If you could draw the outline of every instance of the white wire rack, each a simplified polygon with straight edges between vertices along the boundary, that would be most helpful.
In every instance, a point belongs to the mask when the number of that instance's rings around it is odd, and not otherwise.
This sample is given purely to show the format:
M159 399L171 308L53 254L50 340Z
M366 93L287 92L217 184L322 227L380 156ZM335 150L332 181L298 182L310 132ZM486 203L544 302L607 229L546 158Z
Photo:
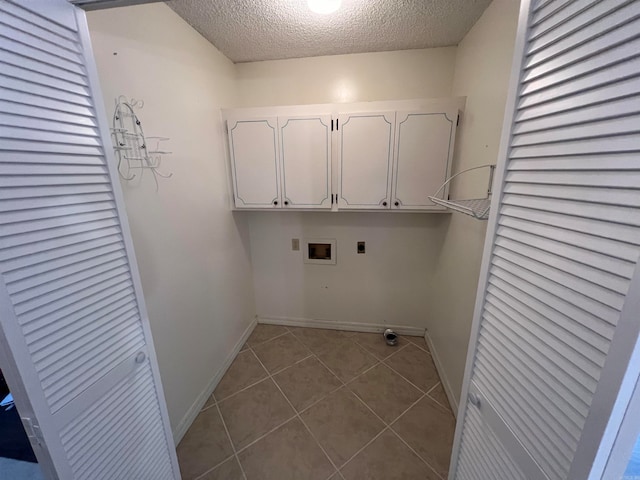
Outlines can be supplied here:
M487 220L489 215L491 199L493 176L495 164L487 164L470 168L457 173L446 180L435 193L434 195L427 197L434 203L455 211L469 215L480 220ZM483 169L484 168L489 168L489 179L487 191L487 196L483 198L469 199L457 199L459 200L444 199L437 197L440 193L452 180L458 176L473 170Z
M140 182L145 170L150 171L158 190L158 177L168 178L172 176L172 172L167 174L160 171L163 156L172 153L161 148L161 142L168 141L168 137L145 137L141 122L133 109L141 109L145 102L134 99L128 99L123 96L116 98L116 105L113 118L112 134L115 153L118 160L118 172L123 179L131 181L137 178Z

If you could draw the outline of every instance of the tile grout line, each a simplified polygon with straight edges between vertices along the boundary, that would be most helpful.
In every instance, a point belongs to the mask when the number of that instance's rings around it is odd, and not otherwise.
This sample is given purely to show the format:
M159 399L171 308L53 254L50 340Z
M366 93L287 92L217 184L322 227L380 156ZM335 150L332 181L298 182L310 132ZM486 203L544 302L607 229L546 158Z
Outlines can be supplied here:
M441 381L435 385L427 392L427 396L437 404L445 408L449 411L453 413L450 405L445 405L443 404L439 401L432 395L431 394L437 387L442 385Z
M238 450L238 454L242 452L249 447L253 445L264 438L274 431L278 429L296 417L292 416L267 432L262 435L258 437L253 441L248 444L244 447ZM341 385L335 389L334 389L322 397L300 411L300 413L304 413L307 410L323 400L330 395L334 393L341 388L345 386L340 379L336 377L339 382L341 382ZM265 377L265 378L256 383L255 385L269 379L269 377ZM275 384L279 387L275 379L271 379ZM230 395L227 399L232 397ZM313 358L312 356L307 358ZM294 412L296 411L294 407Z
M419 391L423 394L406 409L391 422L389 423L386 422L370 407L355 392L352 392L360 402L376 416L385 426L385 428L390 430L424 463L441 478L442 478L436 470L420 455L394 430L392 429L392 425L396 422L418 403L424 398L428 396L428 395L420 390ZM344 464L343 466L340 468L344 468Z
M428 350L428 346L427 348L422 347L419 345L409 340L407 340L408 343L424 351L430 355L431 356L432 356L431 352ZM405 335L406 338L409 335ZM422 338L424 337L419 337Z
M300 421L307 431L311 437L316 443L325 456L329 461L333 467L335 471L330 474L328 478L330 478L335 472L339 472L339 470L331 458L312 432L308 426L301 417L300 414L290 401L281 388L275 379L274 380L270 374L270 378L278 390L295 413L295 417L291 418L296 418ZM287 420L291 422L291 419Z
M395 369L394 368L383 361L382 363L390 369L397 375L399 376L421 392L426 395L428 391L429 391L434 388L437 384L430 388L426 390L424 390L416 385L410 380L408 379ZM441 382L436 382L439 383Z
M379 432L370 440L352 455L347 461L342 464L338 470L340 473L342 469L346 467L348 463L349 463L364 450L377 439L385 432L390 429L386 424L385 424L384 428Z
M223 460L214 466L196 477L193 478L193 480L199 480L203 478L206 475L210 473L217 468L229 460L236 457L233 453L231 455L227 457Z
M219 404L216 403L216 407L226 433L229 441L232 447L236 461L238 464L242 473L244 480L248 480L246 474L242 465L239 459L237 450L232 440L228 429L219 407Z
M438 478L443 479L443 477L436 471L434 467L431 466L410 444L397 432L390 425L389 430L393 432L398 439L412 452L417 456L417 458L421 460Z
M239 460L236 449L231 438L225 421L223 417L217 403L210 407L206 408L208 409L214 406L216 407L223 426L228 439L234 453L220 462L218 464L207 470L195 478L194 480L198 480L202 478L232 458L235 458L240 468L243 475L244 480L247 480L247 478L243 468Z
M349 388L348 384L342 381L329 367L324 364L321 359L317 358L320 363L338 378L338 380L344 384L332 393L343 387L347 388L375 417L382 422L385 427L342 465L337 471L342 476L341 471L349 462L387 430L391 430L395 436L397 436L417 457L420 460L441 479L441 477L430 464L423 459L419 454L402 439L398 433L391 429L391 425L386 422L380 417L354 392ZM378 365L382 364L386 366L391 370L409 383L421 393L420 397L399 415L390 423L393 423L403 416L421 400L428 395L423 390L419 388L391 367L385 364L383 360L376 359L378 362L359 374L348 382L350 383ZM386 360L400 351L401 349L396 352L385 359ZM436 383L429 391L436 387ZM323 399L330 395L328 393ZM312 408L310 406L306 408Z
M237 353L241 353L244 351L248 349L262 345L276 339L285 335L290 334L294 335L291 331L287 329L287 331L283 333L277 335L254 345L250 344L249 343L249 338L245 343L246 348L244 348Z
M219 400L216 399L215 403L206 407L201 410L201 412L209 409L217 404L227 400L248 389L260 383L269 378L269 373L264 366L255 353L250 347L246 351L250 351L259 362L267 374L268 375L247 386ZM277 371L270 375L276 375L293 366L306 360L314 357L314 355L311 351L310 354L302 359L301 359L286 367L284 367Z
M219 401L214 397L215 404L202 410L207 410L216 405L234 454L198 477L198 479L210 472L234 456L241 468L245 480L247 477L237 455L266 437L293 419L297 417L335 469L331 474L329 478L336 473L344 479L341 470L356 456L387 430L389 430L396 436L431 470L439 477L442 478L429 463L424 460L389 424L383 420L354 392L347 385L379 365L384 365L419 391L422 395L396 418L391 423L395 422L412 408L416 404L426 396L438 405L443 406L428 394L442 382L437 383L426 391L420 388L385 362L403 350L412 345L431 356L430 352L409 341L399 349L383 359L378 358L352 336L347 337L366 352L370 356L375 359L376 363L358 374L346 383L314 353L307 345L302 342L294 332L284 326L288 331L254 346L259 346L281 337L289 333L309 351L309 355L273 373L269 372L249 343L243 351L250 351L266 373L266 377L250 385ZM343 387L347 387L348 391L354 395L373 415L381 421L385 427L339 468L336 465L311 431L300 415ZM237 450L231 439L230 435L219 408L219 403L232 397L268 379L271 380L296 414L259 437L241 449ZM273 377L278 374L310 358L314 358L339 381L341 385L298 412Z

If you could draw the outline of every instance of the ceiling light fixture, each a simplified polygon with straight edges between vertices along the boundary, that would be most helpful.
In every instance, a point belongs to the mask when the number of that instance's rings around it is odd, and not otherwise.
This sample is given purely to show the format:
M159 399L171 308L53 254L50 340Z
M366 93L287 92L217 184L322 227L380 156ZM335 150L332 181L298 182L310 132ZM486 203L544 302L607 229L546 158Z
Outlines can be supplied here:
M308 5L311 10L316 13L321 14L329 14L334 12L339 9L341 4L341 0L308 0Z

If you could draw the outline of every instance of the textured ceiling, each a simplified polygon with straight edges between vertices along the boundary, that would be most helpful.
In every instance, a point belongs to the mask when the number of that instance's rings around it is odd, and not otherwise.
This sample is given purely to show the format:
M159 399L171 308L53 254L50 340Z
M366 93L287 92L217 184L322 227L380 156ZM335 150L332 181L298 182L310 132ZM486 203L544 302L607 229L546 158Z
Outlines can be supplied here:
M308 9L306 0L169 0L167 4L230 59L237 63L263 60L434 47L457 45L492 0L343 0L341 9L330 15L315 14Z

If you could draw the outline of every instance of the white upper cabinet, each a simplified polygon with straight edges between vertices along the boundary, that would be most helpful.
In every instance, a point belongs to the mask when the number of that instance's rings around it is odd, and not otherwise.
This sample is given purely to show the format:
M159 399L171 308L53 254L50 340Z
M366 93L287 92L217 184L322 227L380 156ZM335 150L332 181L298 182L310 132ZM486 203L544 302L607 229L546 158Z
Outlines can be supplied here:
M347 210L375 211L380 210L446 211L428 200L450 175L459 108L465 99L448 99L382 102L368 104L297 106L234 110L225 112L229 134L230 165L232 173L235 204L236 209ZM440 194L445 199L449 191L444 189Z
M338 118L338 146L337 150L338 166L338 184L337 189L338 205L339 209L389 209L391 202L391 186L396 112L365 113L341 114Z
M452 107L445 109L397 112L396 119L395 160L392 187L392 209L419 210L442 210L428 199L428 195L433 195L446 180L451 169L458 114L457 108ZM448 192L445 188L440 195L445 199Z
M314 115L301 117L278 117L280 137L280 154L282 169L282 192L283 208L326 209L331 209L332 204L331 147L331 115Z
M281 204L279 159L278 154L278 124L277 117L266 117L262 118L245 118L241 119L229 118L227 122L233 186L235 204L236 208L278 208Z

